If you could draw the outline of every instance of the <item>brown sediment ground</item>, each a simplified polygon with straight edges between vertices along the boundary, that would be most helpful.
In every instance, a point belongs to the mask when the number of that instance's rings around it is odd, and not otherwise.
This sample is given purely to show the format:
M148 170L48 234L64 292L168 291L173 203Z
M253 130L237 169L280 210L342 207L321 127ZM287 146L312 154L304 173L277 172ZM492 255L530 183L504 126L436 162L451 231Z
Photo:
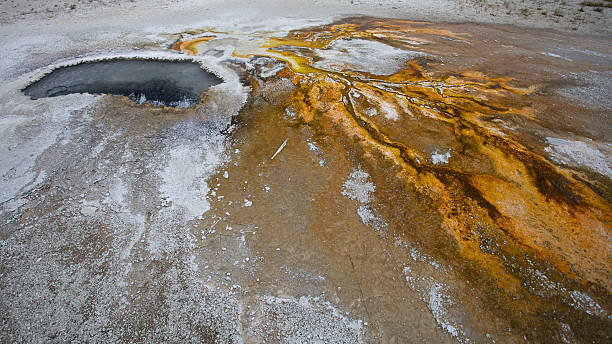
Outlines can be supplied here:
M446 24L355 16L281 35L268 32L231 32L206 28L172 36L174 50L195 57L218 58L250 88L247 102L230 122L215 122L216 110L225 106L223 90L207 92L199 109L178 111L133 105L124 99L110 98L92 111L97 133L77 134L93 146L109 132L117 132L103 152L113 163L102 168L93 160L87 170L112 170L126 163L130 176L122 174L127 206L112 197L113 185L108 182L111 211L91 196L87 206L119 213L120 223L99 216L90 224L96 233L76 245L70 242L55 253L78 264L90 260L100 263L101 272L83 271L102 280L116 271L124 300L115 314L128 322L105 322L95 317L96 295L89 307L67 312L85 324L90 316L117 332L115 340L172 339L183 333L179 324L208 341L280 342L297 341L409 343L416 342L608 342L612 328L612 263L609 116L612 107L605 101L611 82L609 39L503 26ZM2 215L9 228L1 233L6 242L33 218L44 218L55 232L83 220L78 213L62 214L60 204L43 200L54 193L53 182L29 195L39 203ZM32 271L35 265L21 266L17 255L7 254L8 264L1 273L17 281L10 269ZM21 333L9 302L3 319L5 333ZM4 277L3 291L21 308L14 284ZM599 104L580 94L593 75L604 85L587 91ZM107 189L77 179L77 169L67 173L78 187ZM146 334L161 323L169 324L161 334ZM129 239L115 245L111 237L120 233ZM170 309L168 319L160 320L154 314ZM76 285L62 280L62 288L70 290ZM182 308L198 315L189 320ZM192 156L202 148L203 159ZM79 210L87 218L90 207ZM123 149L132 153L115 157Z
M611 287L610 188L607 176L591 178L575 170L558 167L545 155L546 137L566 132L568 123L551 120L560 101L565 109L575 106L573 100L561 99L551 91L564 86L563 73L578 73L603 66L585 61L569 63L571 59L547 52L546 38L554 40L555 32L540 32L536 35L516 29L467 25L436 25L431 23L356 17L322 27L293 31L285 37L272 37L251 55L271 56L289 64L273 78L261 80L256 75L249 76L255 96L240 118L243 124L237 134L242 158L227 170L246 184L232 183L221 190L238 186L258 201L253 208L237 210L245 219L261 217L268 234L256 237L267 244L260 250L274 253L273 245L282 246L291 258L305 267L315 261L326 269L324 275L343 290L335 294L351 309L365 312L371 324L367 332L381 342L394 341L424 313L410 303L407 293L424 290L407 288L397 274L415 246L450 270L439 281L451 290L461 318L450 334L485 341L484 333L508 342L507 331L527 341L563 340L565 324L581 324L573 340L602 340L609 337L610 321L604 314L585 316L584 310L572 308L578 293L588 290L604 308L609 307ZM429 54L409 61L391 76L363 72L349 62L336 68L315 67L321 58L317 51L328 49L336 42L359 39L381 42L389 46ZM344 206L342 179L356 169L365 171L376 187L371 207ZM610 129L605 110L601 123L592 123L588 138L603 139ZM602 116L601 112L583 107L573 124ZM267 159L286 136L288 144L275 162ZM326 162L319 167L316 154L308 151L306 143L315 145ZM355 212L375 212L380 218L368 218L361 213L362 225ZM266 186L278 191L275 197L267 195ZM436 281L436 272L428 271L429 277ZM181 49L192 52L188 41ZM430 294L437 282L430 282Z

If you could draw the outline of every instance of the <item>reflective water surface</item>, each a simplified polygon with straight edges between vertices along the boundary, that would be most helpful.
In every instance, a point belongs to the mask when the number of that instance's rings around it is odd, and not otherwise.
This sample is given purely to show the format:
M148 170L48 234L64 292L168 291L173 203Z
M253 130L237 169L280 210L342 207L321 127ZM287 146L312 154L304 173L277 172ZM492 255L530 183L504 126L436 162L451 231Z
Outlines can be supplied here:
M213 74L204 70L196 62L126 59L84 62L77 65L58 68L23 90L34 99L59 96L74 93L113 94L126 96L138 103L148 102L155 105L175 106L185 108L199 103L202 91L223 81Z

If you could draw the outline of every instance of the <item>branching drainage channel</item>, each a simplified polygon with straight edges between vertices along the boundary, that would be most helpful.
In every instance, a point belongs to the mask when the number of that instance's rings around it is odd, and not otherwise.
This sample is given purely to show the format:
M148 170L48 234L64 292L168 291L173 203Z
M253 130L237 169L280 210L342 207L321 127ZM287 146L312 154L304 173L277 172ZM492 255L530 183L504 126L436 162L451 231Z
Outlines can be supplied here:
M185 108L199 103L201 92L210 87L218 84L223 81L213 74L202 69L198 63L188 61L151 60L141 59L114 59L116 60L93 61L84 62L73 66L58 68L24 89L24 93L34 99L59 96L74 93L113 94L126 96L140 104L146 102L160 106L171 106Z

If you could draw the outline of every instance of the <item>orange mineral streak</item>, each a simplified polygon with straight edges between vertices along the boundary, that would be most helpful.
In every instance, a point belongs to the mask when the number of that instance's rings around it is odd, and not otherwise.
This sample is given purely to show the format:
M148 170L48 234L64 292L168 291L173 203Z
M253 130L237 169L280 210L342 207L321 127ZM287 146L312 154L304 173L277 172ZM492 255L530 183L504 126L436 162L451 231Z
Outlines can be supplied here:
M525 264L524 257L531 254L554 266L559 272L576 281L597 283L612 293L612 238L609 224L612 220L612 205L589 188L523 145L518 138L494 126L487 119L508 115L534 116L523 98L536 90L536 86L524 88L513 86L513 79L506 77L491 77L476 71L467 71L434 77L415 61L408 62L404 69L392 75L383 76L354 71L335 72L313 67L311 58L294 52L289 48L326 49L334 40L357 38L383 40L396 45L402 43L406 33L462 39L460 35L449 31L436 29L426 23L397 20L360 19L349 19L342 23L290 32L286 37L269 39L250 53L241 52L240 57L269 56L286 62L289 68L282 71L282 77L292 79L296 88L285 104L295 112L303 123L315 128L323 121L331 121L348 138L357 140L363 148L365 159L382 155L401 168L396 177L415 187L418 193L430 200L443 218L441 228L456 240L461 256L476 263L496 280L499 287L510 292L520 292L522 276L513 266ZM452 165L438 165L431 163L427 155L413 146L410 138L396 135L392 122L365 115L356 102L356 95L361 95L377 108L395 111L399 118L409 117L436 122L450 128L453 141L480 156L492 169L467 172ZM176 49L197 53L194 46L212 39L207 37L183 43ZM492 241L499 243L497 251L486 246ZM389 220L400 229L403 223ZM464 158L460 153L453 157L459 161Z
M369 19L363 25L372 27L366 30L370 33L379 33L383 34L388 32L392 34L397 34L414 33L431 35L462 40L462 36L453 32L448 30L432 28L432 23L424 22L410 21L398 19L381 20L377 19ZM357 21L364 21L364 18L356 18Z
M304 47L315 49L322 49L327 47L334 41L339 39L363 37L368 35L365 33L355 31L359 27L355 24L346 23L346 24L329 25L314 29L311 31L304 30L296 31L292 31L286 38L271 38L264 47L269 48L274 48L283 46Z
M433 199L437 208L446 217L443 226L449 229L455 236L465 257L479 263L495 276L500 287L513 290L520 288L520 283L518 279L505 272L501 262L497 256L482 253L478 247L479 241L472 237L471 230L473 224L471 218L476 217L491 224L495 223L477 203L462 193L459 185L449 185L439 179L435 172L422 167L417 161L421 155L404 144L393 142L375 128L371 122L359 114L351 113L350 106L346 106L337 100L343 92L343 85L324 77L319 77L314 80L309 80L301 84L290 100L292 106L299 108L299 114L304 122L309 123L317 120L317 115L327 117L340 126L348 137L360 137L362 145L368 150L376 150L403 168L403 172L400 177L405 179L418 187L419 191ZM456 210L461 207L461 211Z
M172 50L182 52L186 52L190 55L196 55L198 52L196 46L200 44L208 42L216 38L216 36L202 36L204 37L199 37L195 39L186 41L178 41L172 46Z
M431 198L444 218L443 226L454 236L464 257L478 263L496 279L500 288L517 291L521 288L520 277L508 271L506 258L482 251L482 235L493 233L506 243L504 250L517 257L530 253L551 264L568 277L576 280L598 282L612 291L612 276L607 268L612 260L612 250L609 224L610 204L589 189L538 155L531 152L514 138L485 123L482 119L506 113L531 117L531 109L520 105L520 97L534 93L536 86L524 88L512 86L512 78L490 77L475 71L467 71L434 79L415 62L409 62L404 70L389 76L366 75L367 79L360 79L363 74L351 72L335 73L310 68L309 72L319 76L303 79L288 103L296 109L305 123L311 123L321 117L329 118L342 128L348 137L359 137L368 149L378 151L404 169L402 176L422 193ZM468 174L460 170L428 163L421 152L411 148L408 143L394 141L363 114L355 109L351 92L363 94L382 106L386 105L403 115L425 116L454 125L457 140L472 142L478 152L490 158L496 170L494 175ZM288 39L276 39L268 47L286 45L322 49L338 38L368 37L369 33L359 32L359 25L330 26L329 32L311 31L291 33ZM450 33L421 29L421 33L440 34L450 37L459 37ZM485 234L474 234L479 228L488 228ZM290 68L298 74L301 68Z
M421 38L407 37L406 33L415 34L423 34L439 36L461 40L461 36L450 31L432 28L430 23L400 20L388 20L383 21L372 18L352 18L341 24L332 24L309 29L292 31L285 38L271 38L265 47L272 48L283 46L306 47L314 49L323 49L327 47L334 41L340 39L350 39L354 38L373 39L377 39L386 38L401 41L405 40L409 41L426 42L428 41Z
M348 137L359 137L366 150L377 150L403 168L404 172L401 177L415 185L420 192L432 199L445 220L443 226L456 238L463 256L478 263L496 279L499 287L511 291L518 291L521 287L520 279L505 269L506 258L483 252L481 248L482 238L474 234L475 228L487 228L508 243L504 249L519 257L525 252L535 253L540 259L550 262L568 277L579 280L599 281L609 289L612 278L606 267L611 259L612 247L604 212L597 212L590 209L607 209L605 202L538 156L531 153L519 160L494 147L487 147L486 135L496 135L484 128L480 128L483 134L473 131L463 131L458 135L474 135L479 142L481 151L495 161L499 176L479 175L467 175L459 170L422 163L424 159L421 153L400 142L392 141L362 114L355 112L353 108L344 104L350 97L341 97L347 86L329 77L319 77L303 81L290 100L291 105L298 108L302 120L307 123L318 121L317 117L329 118L342 128ZM569 186L589 204L573 206L544 194L533 182L525 166L531 164L529 158L548 165L549 170L542 173L555 173L568 180ZM503 142L505 150L526 154L526 149L517 142L505 137ZM442 101L441 96L434 92L422 94L430 96L430 100ZM469 120L474 115L456 119L471 125L479 125ZM483 106L474 101L472 105L475 109L483 110ZM471 103L462 103L457 106L466 107Z

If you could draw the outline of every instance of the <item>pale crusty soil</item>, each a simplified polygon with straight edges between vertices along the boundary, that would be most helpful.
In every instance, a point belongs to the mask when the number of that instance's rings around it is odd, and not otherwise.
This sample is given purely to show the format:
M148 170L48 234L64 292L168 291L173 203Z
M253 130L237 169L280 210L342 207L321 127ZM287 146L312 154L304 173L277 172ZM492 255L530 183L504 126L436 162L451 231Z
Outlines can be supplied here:
M94 16L100 13L120 13L128 11L141 11L149 9L169 10L186 9L193 11L205 11L211 14L228 10L235 10L239 13L245 10L265 11L273 14L298 15L334 15L339 14L348 15L355 14L446 22L475 22L505 24L543 28L552 28L564 31L576 31L588 33L610 34L612 25L612 8L585 6L581 0L539 0L531 1L509 0L422 0L415 1L401 0L380 1L364 0L343 0L285 1L281 0L269 1L221 1L133 0L129 1L115 0L7 0L0 3L0 23L12 23L30 20L34 22L47 19L61 17L63 21L73 18Z

